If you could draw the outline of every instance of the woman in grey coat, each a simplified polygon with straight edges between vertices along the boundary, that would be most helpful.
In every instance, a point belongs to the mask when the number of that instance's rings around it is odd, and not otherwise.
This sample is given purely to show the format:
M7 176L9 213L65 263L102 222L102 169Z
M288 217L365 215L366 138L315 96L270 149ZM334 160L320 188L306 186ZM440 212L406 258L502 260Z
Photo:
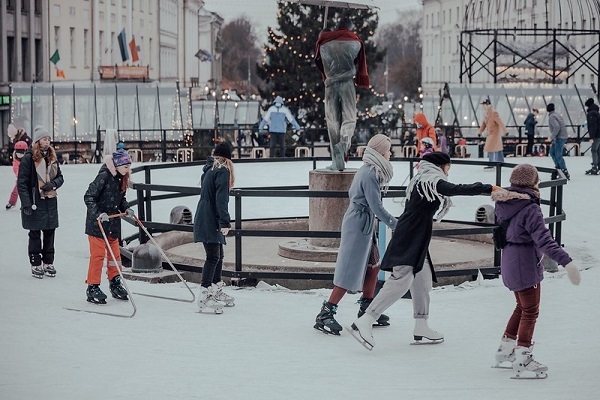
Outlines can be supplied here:
M376 134L368 143L363 156L363 165L357 172L352 182L349 192L350 203L342 221L341 234L341 240L336 263L333 283L334 287L328 301L323 302L322 308L316 319L314 328L328 334L339 335L343 327L334 319L337 309L337 305L347 291L356 292L362 290L361 305L359 311L359 317L373 300L379 266L378 257L369 257L374 245L374 236L375 216L389 227L394 230L398 220L384 209L381 199L381 187L387 188L393 174L393 169L389 160L391 153L391 143L390 138L382 134ZM383 315L376 321L376 325L389 325L387 316Z

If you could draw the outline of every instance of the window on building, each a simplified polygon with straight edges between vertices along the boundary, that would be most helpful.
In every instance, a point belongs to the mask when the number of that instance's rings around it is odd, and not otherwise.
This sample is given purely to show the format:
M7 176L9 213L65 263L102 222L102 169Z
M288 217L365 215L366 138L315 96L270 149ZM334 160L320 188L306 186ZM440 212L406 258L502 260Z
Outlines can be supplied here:
M84 61L84 66L85 68L89 68L89 58L88 54L89 42L89 31L88 29L84 29L84 33L83 37L84 45L83 51Z
M101 66L103 63L103 58L106 51L106 50L104 42L104 31L100 30L99 33L99 62Z
M61 10L60 5L57 5L55 4L52 9L53 10L52 12L54 17L60 17L60 12Z
M99 18L100 20L104 20L105 14L105 13L101 11L100 13L99 11Z
M113 65L116 63L117 59L117 55L118 51L112 51L110 52L111 56L111 65ZM110 42L107 47L109 51L111 46L114 46L115 42L116 44L115 37L115 33L113 32L111 32Z
M60 28L59 26L55 26L54 29L54 50L49 51L52 53L54 52L54 51L59 49L60 45Z
M148 49L148 60L147 64L150 65L150 68L153 69L152 66L152 57L153 51L152 42L153 42L152 38L149 38Z
M43 0L35 0L34 3L34 13L37 15L41 15L42 11L42 5L41 1Z
M22 74L21 81L31 81L31 67L29 53L29 42L28 38L21 38L21 58Z
M69 32L70 34L70 63L71 67L75 67L75 28L71 27Z
M69 6L69 16L75 16L76 14L76 8L71 6L70 8Z
M115 13L111 13L111 23L115 23L116 19L116 17Z
M29 1L22 1L21 4L21 13L27 15L29 11Z
M12 11L14 11L15 7L15 0L7 0L7 10Z

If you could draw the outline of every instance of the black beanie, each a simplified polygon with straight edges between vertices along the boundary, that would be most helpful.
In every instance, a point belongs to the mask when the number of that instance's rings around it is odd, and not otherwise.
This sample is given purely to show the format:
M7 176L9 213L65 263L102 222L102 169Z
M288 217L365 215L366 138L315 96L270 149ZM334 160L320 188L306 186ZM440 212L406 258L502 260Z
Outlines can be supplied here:
M225 157L223 158L231 159L232 157L232 151L231 146L227 143L224 142L219 144L215 147L213 155L216 156Z
M548 112L550 112L555 111L555 107L554 103L549 103L546 108Z
M448 154L442 152L436 151L438 152L434 152L424 155L422 159L431 163L438 166L446 165L451 163L451 160Z
M593 103L594 105L594 100L593 98L589 98L584 102L586 103L584 103L586 107L590 107Z

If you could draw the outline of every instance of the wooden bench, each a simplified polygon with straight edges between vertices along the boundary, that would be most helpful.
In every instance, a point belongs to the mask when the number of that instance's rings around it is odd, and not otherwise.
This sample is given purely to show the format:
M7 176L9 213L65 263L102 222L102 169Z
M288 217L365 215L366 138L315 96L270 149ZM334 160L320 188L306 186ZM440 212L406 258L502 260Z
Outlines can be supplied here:
M413 158L417 156L418 152L417 147L413 145L409 145L411 146L404 146L403 149L403 154L405 158Z
M308 157L310 153L310 151L309 147L300 146L295 148L295 157L299 158L302 157Z
M189 162L193 161L193 149L187 148L179 148L178 150L177 148L175 160L178 162Z
M143 162L143 155L141 150L139 149L129 149L127 151L131 158L132 162Z

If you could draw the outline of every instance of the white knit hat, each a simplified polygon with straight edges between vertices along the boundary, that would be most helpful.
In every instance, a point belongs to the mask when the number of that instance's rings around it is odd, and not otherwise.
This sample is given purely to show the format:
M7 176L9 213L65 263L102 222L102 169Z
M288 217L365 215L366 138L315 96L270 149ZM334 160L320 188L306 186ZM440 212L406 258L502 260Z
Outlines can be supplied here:
M36 126L33 133L33 137L32 139L34 143L45 137L51 138L51 136L47 129L43 127L38 125L39 126Z
M383 134L375 134L369 141L367 145L369 147L376 151L382 155L391 149L391 141L389 137Z
M18 130L17 129L13 124L9 124L7 130L8 135L12 142L13 139L14 140Z

